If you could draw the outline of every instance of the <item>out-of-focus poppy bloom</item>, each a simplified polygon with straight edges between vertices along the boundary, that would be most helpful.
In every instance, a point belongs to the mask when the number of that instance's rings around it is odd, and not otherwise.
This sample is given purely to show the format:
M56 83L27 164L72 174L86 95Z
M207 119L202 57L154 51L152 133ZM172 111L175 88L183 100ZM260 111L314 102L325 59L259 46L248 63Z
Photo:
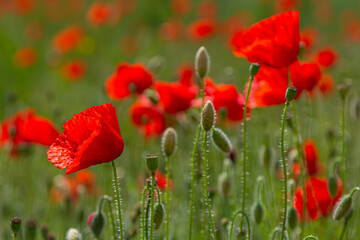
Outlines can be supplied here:
M323 24L323 25L327 25L334 21L335 17L335 14L334 9L330 1L316 1L315 3L314 1L315 7L315 11L314 16L316 17L317 21Z
M0 147L6 144L10 144L12 154L16 156L17 148L20 144L27 143L35 143L40 144L46 146L50 146L55 140L59 135L58 131L54 126L49 119L39 116L35 115L35 111L31 109L27 109L7 118L2 121L0 131Z
M356 20L358 19L354 20L345 24L344 29L345 29L345 33L344 35L348 38L346 39L352 41L356 42L360 41L360 20Z
M299 8L300 0L278 0L276 3L276 4L275 8L277 12L283 12L293 10L295 10Z
M282 67L287 67L296 61L299 50L299 43L300 39L299 28L299 12L295 11L282 13L263 20L253 25L243 34L241 38L238 38L239 42L235 44L238 48L234 50L234 54L239 57L246 57L251 62L256 62L263 66L264 65L277 68Z
M161 135L164 130L165 130L166 126L165 118L163 113L158 106L153 105L149 99L146 96L140 95L138 99L130 108L130 116L133 124L141 130L146 137L150 137L156 135Z
M129 96L133 92L141 94L145 89L149 88L152 84L153 79L153 75L146 69L144 65L140 64L133 64L133 65L125 63L121 63L117 68L116 72L106 80L105 85L106 91L109 97L114 100L118 100L123 99Z
M189 25L188 28L188 35L190 39L198 41L206 39L213 35L215 33L216 27L215 21L212 19L202 19L197 21L196 21Z
M14 58L15 63L19 66L25 68L29 67L33 65L37 62L38 58L38 55L37 50L31 47L24 47L20 49L15 53Z
M337 52L334 48L328 47L327 47L318 51L316 55L316 62L321 66L325 68L327 68L331 67L336 63L338 56Z
M76 180L73 178L68 176L60 175L59 175L54 177L53 184L50 190L50 201L54 203L61 203L67 200L72 203L76 203L78 201L79 197Z
M177 113L182 112L188 109L191 105L192 100L195 98L197 93L195 89L182 84L177 82L166 82L158 81L154 83L154 89L158 92L160 99L160 104L163 108L166 113L173 114Z
M68 52L72 50L80 43L83 38L83 31L80 27L76 25L72 25L64 29L56 34L53 39L53 46L60 51L64 53Z
M123 14L129 14L133 12L135 10L136 6L136 1L134 0L115 0L114 5L115 10L122 13Z
M167 186L167 179L166 175L162 174L160 171L156 171L155 176L155 177L157 180L157 186L158 186L160 190L166 190ZM169 184L169 190L172 190L173 188L173 181L174 180L170 179Z
M334 206L339 199L341 195L342 189L342 184L339 178L337 182L338 187L338 191L335 197L331 197L328 188L328 180L323 178L316 177L312 177L306 181L306 209L307 217L308 215L312 221L320 217L324 217L331 213ZM296 188L295 193L294 200L293 204L297 211L300 218L302 218L303 210L303 190L301 186Z
M318 84L318 87L322 94L327 95L331 94L333 92L335 84L333 79L331 75L327 74L322 74L322 76Z
M250 95L249 101L250 107L263 107L265 106L281 104L286 102L285 97L285 93L288 86L288 70L285 68L279 68L279 69L263 66L260 69L259 73L255 76L251 90ZM319 68L317 64L311 63L302 63L296 62L290 66L291 77L293 84L298 90L297 97L299 97L303 90L311 91L315 87L319 81L321 77L321 73Z
M90 194L95 193L96 187L96 180L97 182L96 176L93 172L87 169L85 169L76 173L76 176L75 176L77 184L80 186L82 186L85 188L86 192Z
M180 65L177 72L178 78L179 79L178 82L186 86L190 87L191 86L195 86L193 85L194 83L193 79L194 75L194 64L191 64L185 63L181 65Z
M200 2L197 9L197 13L200 18L202 18L215 19L217 10L217 6L215 2L216 1L203 1L201 2Z
M318 38L319 33L318 32L315 28L311 27L307 27L302 30L300 34L301 41L305 46L307 49L311 48Z
M26 14L30 12L34 9L35 5L34 0L14 0L14 2L13 2L15 10L17 14L22 15Z
M103 24L108 23L112 16L111 15L112 11L112 7L110 4L103 2L94 2L90 7L87 13L87 19L89 23L93 26L97 27Z
M184 26L182 22L180 20L176 19L170 19L170 20L162 24L160 28L159 29L159 33L160 37L164 40L175 40L181 37L184 30Z
M120 44L121 52L127 55L132 56L136 54L138 50L139 46L137 38L134 36L126 36L121 40Z
M109 162L120 156L123 151L124 146L124 142L121 135L115 108L109 103L107 103L102 105L91 107L80 113L75 115L63 125L64 131L50 147L47 151L48 158L51 163L58 168L63 169L67 168L65 173L68 174L87 168L93 165Z
M191 0L172 0L171 3L171 9L173 13L180 15L185 15L189 13L191 9Z
M66 78L67 79L71 81L76 81L80 79L85 75L86 71L86 66L84 62L80 60L75 60L65 64L62 69L62 71L64 75Z

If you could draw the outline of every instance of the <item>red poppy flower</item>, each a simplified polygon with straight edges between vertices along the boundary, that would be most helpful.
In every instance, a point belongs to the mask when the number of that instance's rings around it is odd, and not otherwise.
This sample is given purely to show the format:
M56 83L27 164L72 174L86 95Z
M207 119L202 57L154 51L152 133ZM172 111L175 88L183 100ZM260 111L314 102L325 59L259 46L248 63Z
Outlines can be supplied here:
M318 87L322 94L327 95L331 94L333 92L335 85L334 81L331 75L327 74L323 74L321 79L320 80L318 84Z
M159 29L159 33L160 37L164 40L175 40L181 37L183 33L184 29L184 25L180 20L174 19L169 19L169 20L163 23Z
M308 173L311 176L319 173L320 171L322 166L321 165L319 162L319 156L318 151L316 145L314 141L310 139L308 139L304 141L303 147L306 161L306 165Z
M290 71L293 84L298 90L299 91L306 90L309 92L311 92L313 88L317 85L321 78L321 72L319 67L317 64L309 62L305 62L301 63L297 61L290 66Z
M48 158L51 163L58 168L63 169L67 168L65 173L68 174L87 168L91 166L111 161L120 156L123 151L124 146L124 142L121 135L115 108L109 103L89 108L82 112L75 115L63 125L64 131L49 148L47 152Z
M61 203L65 201L65 200L69 200L71 203L75 203L79 200L79 196L76 179L73 178L68 176L59 175L54 177L53 185L52 186L50 190L50 201L54 203Z
M22 15L26 14L30 12L34 9L34 0L14 0L14 6L17 14Z
M305 46L307 49L311 48L317 39L319 34L317 30L316 29L311 27L307 27L302 30L300 34L301 40L301 41Z
M121 63L117 68L116 72L111 76L107 79L105 83L106 91L109 97L114 100L119 100L128 97L132 92L136 92L140 94L146 89L152 85L153 77L151 73L147 70L144 65L140 64L133 64Z
M191 87L189 86L194 86L194 80L193 82L194 72L194 66L195 65L186 63L181 65L180 65L178 69L178 82L186 86Z
M26 68L31 66L35 64L38 58L38 55L37 50L31 47L25 47L20 49L15 53L14 59L16 64L21 67Z
M80 186L81 186L85 187L86 191L86 192L90 194L95 193L96 187L96 180L97 182L96 176L93 172L87 169L85 169L76 173L76 176L75 176L77 184Z
M215 33L216 25L214 20L212 19L202 19L195 22L194 22L188 26L188 35L190 39L198 41L201 40L208 38Z
M60 51L64 53L72 50L79 44L83 37L83 31L79 26L75 25L66 28L61 31L54 36L53 41L53 46Z
M338 56L338 55L335 49L330 47L329 47L319 50L316 56L316 62L321 66L325 68L328 68L334 65L337 60Z
M90 7L90 8L87 13L87 19L91 25L96 27L108 22L109 21L111 17L112 7L110 4L102 2L94 2Z
M160 104L163 108L166 113L174 114L180 112L187 110L191 105L192 100L196 97L197 92L192 88L177 82L171 82L173 83L167 82L158 81L154 83L154 89L158 92L160 99Z
M185 15L189 13L191 9L191 4L190 0L172 0L171 3L171 8L172 12L173 12L179 15Z
M295 11L282 13L263 20L253 25L246 31L235 45L239 47L234 52L235 55L239 57L246 57L251 62L256 62L263 66L264 65L277 68L282 67L287 67L296 61L299 50L299 43L300 39L299 28L299 12Z
M68 80L72 81L76 81L82 78L84 75L86 71L86 66L84 62L80 60L75 60L65 64L62 69L63 73Z
M338 191L335 197L331 197L328 188L328 180L323 178L312 177L306 181L306 205L307 213L311 220L314 220L322 216L324 217L331 213L334 206L339 199L341 195L342 189L342 184L339 178L337 182L338 187ZM303 208L303 192L302 187L297 187L295 193L294 200L293 204L297 211L300 218L302 218Z
M160 171L156 171L155 176L155 177L157 180L157 186L158 186L160 190L166 190L167 186L167 179L166 175L162 174ZM172 190L173 188L173 181L174 180L170 179L169 184L169 190Z
M155 135L161 135L164 130L165 130L166 126L165 118L163 112L156 106L151 103L149 99L145 96L141 95L138 99L138 101L133 104L130 108L130 113L131 119L134 125L141 129L145 136L145 137L149 137Z

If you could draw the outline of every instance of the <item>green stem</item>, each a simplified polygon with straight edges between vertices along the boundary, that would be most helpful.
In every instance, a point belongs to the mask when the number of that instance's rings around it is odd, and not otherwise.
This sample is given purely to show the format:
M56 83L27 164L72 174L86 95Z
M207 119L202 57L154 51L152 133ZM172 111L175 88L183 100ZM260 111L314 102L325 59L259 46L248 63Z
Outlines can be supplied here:
M282 118L281 133L281 146L282 162L283 166L284 184L284 214L282 227L281 232L281 240L284 240L285 231L287 212L287 172L285 155L284 140L285 124L286 116L289 104L289 102L286 102L285 105L283 114Z
M341 235L340 234L339 240L342 240L345 234L347 227L347 222L345 221L342 228Z
M13 236L13 240L17 240L17 234L14 233Z
M276 228L272 231L271 237L272 235L271 239L274 240L275 240L275 238L278 232L281 232L281 229L278 227Z
M345 192L346 188L345 182L346 172L345 154L345 101L346 103L345 98L342 102L342 113L341 111L342 118L341 122L342 138L342 151L341 155L342 171L342 175L341 173L342 179L343 189Z
M250 92L253 80L253 77L251 77L249 83L246 98L244 107L243 120L243 178L242 176L243 183L242 196L242 200L241 211L244 212L245 210L246 190L246 183L247 185L246 176L247 171L246 168L247 151L246 136L246 123L247 109ZM243 218L241 221L240 227L240 231L242 231L243 225Z
M208 192L208 174L207 170L208 166L207 155L207 150L208 132L206 131L204 131L203 148L203 176L204 182L203 180L203 185L205 196L204 198L206 202L209 220L210 228L213 240L214 239L216 238L215 231L212 214L210 202Z
M168 156L166 157L167 171L167 180L166 193L167 191L166 200L166 240L170 239L169 238L169 211L170 193L169 189L170 175L170 157Z
M146 213L146 217L145 215L146 220L145 231L145 239L148 240L149 231L148 230L148 225L149 213L150 203L151 205L150 195L147 202Z
M360 191L360 188L359 187L355 187L350 194L350 198L352 198L353 194L357 191Z
M318 240L318 238L312 235L310 235L306 237L302 240L312 239L315 240Z
M116 194L117 212L119 224L120 232L120 239L122 240L123 238L123 227L122 218L121 203L119 187L118 182L117 172L115 164L115 160L112 161L112 165L114 180L114 186Z
M110 197L106 195L104 195L100 200L99 209L96 211L101 211L102 209L103 203L105 200L108 204L110 214L111 222L112 222L113 234L114 240L116 239L116 227L115 220L112 209L111 201L112 201Z
M145 238L145 229L146 231L145 222L145 209L146 193L147 188L145 185L142 196L142 201L141 216L141 220L142 222L141 227L142 231L142 235L141 239L144 240Z
M247 222L248 232L248 239L251 239L251 233L250 222L248 217L245 212L241 211L243 210L239 210L233 214L233 216L231 224L229 236L229 240L233 239L232 238L233 227L235 220L236 216L240 213L244 216Z
M151 206L151 212L150 219L151 217L150 232L150 240L154 239L153 238L154 222L154 196L155 180L155 172L152 172L151 175Z

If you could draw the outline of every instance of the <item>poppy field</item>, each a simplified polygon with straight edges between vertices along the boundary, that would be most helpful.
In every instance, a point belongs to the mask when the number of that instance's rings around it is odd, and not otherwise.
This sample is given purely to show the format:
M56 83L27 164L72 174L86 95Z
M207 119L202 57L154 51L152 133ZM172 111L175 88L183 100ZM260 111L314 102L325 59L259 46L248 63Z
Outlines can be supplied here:
M356 0L258 0L254 1L176 0L104 0L100 1L68 0L0 0L0 240L54 240L167 239L213 239L217 240L250 239L326 239L353 240L360 239L360 161L360 126L359 72L360 52L360 3Z

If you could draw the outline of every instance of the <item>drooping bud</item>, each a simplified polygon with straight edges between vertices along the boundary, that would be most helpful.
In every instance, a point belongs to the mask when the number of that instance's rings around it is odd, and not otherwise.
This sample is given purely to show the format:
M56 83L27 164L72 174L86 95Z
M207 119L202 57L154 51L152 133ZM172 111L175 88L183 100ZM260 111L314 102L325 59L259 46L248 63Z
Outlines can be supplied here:
M204 78L208 74L210 67L210 58L208 53L205 47L203 46L201 47L200 47L196 54L195 59L195 69L200 78Z
M11 218L10 222L10 226L12 231L14 235L15 236L16 236L20 229L21 225L21 223L22 219L18 217L14 217L12 218Z
M90 228L95 237L98 238L100 237L105 227L106 223L106 218L103 212L99 211L97 211L90 214L90 216L88 218L88 225Z
M230 176L227 172L223 172L219 174L218 181L218 190L225 199L229 197L231 186L231 180Z
M348 222L352 217L354 212L353 208L350 208L350 209L347 214L346 214L344 218L345 218L345 222Z
M274 156L274 152L272 148L270 146L266 145L267 146L262 146L262 148L260 150L260 161L265 168L268 169L269 169L270 166L273 158Z
M36 236L36 221L34 219L30 219L26 221L25 226L25 230L24 237L25 235L25 240L34 240Z
M67 231L66 236L66 240L80 240L82 239L81 236L80 232L76 229L75 228L71 228Z
M259 72L260 68L260 64L256 63L252 63L250 66L249 71L251 79L253 79L258 72Z
M296 225L297 227L298 219L298 214L295 208L294 207L290 207L289 211L288 209L287 217L287 221L288 225L291 230L295 229Z
M212 138L214 143L217 148L225 153L229 153L232 147L231 143L228 137L221 129L217 128L213 128L212 133Z
M40 232L43 239L46 240L47 236L49 232L48 226L45 224L43 224L40 229Z
M263 220L265 213L265 208L263 204L259 201L255 202L255 203L252 208L252 214L253 218L256 223L256 224L260 224Z
M214 125L215 119L215 110L213 105L211 101L207 101L207 102L203 108L201 116L201 123L204 130L207 131L211 130Z
M338 189L337 180L336 176L330 176L328 179L328 189L331 197L335 197L337 193Z
M342 219L348 212L351 207L352 203L352 199L351 195L345 195L338 201L334 209L333 214L333 219L338 221Z
M167 156L169 156L173 155L174 152L177 144L177 135L175 130L171 127L170 127L166 129L162 137L162 149L163 153Z
M157 230L159 229L163 221L165 209L164 211L164 205L161 203L156 203L154 207L154 229Z
M296 96L297 92L297 89L293 86L289 86L286 91L285 96L286 101L289 102L293 100Z
M144 92L144 93L153 104L157 105L159 102L159 98L157 94L154 90L150 89L146 89Z
M147 167L149 171L153 173L157 170L158 166L158 156L153 154L149 155L147 155L146 160Z

